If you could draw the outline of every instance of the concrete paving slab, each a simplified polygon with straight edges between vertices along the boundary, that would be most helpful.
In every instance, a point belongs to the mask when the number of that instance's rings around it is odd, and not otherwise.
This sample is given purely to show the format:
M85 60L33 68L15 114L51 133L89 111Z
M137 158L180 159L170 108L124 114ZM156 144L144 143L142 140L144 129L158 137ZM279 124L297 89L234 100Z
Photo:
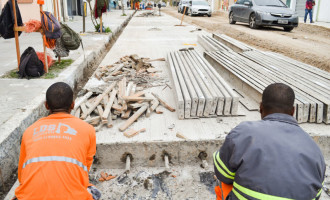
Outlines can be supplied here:
M122 156L126 151L139 158L135 161L142 166L150 167L147 161L153 151L159 154L163 151L171 152L173 157L177 157L172 162L192 164L192 160L202 151L201 146L206 150L210 152L216 149L209 141L213 141L217 144L221 144L228 132L242 121L252 121L260 119L260 115L258 111L251 112L239 104L239 113L243 113L244 116L233 117L209 118L179 120L177 114L165 110L161 116L153 112L149 118L142 116L128 128L138 130L145 127L147 131L132 138L127 138L117 128L125 121L120 119L115 120L113 128L104 128L97 132L97 139L98 151L97 156L101 167L118 167ZM148 57L152 59L162 57L167 59L168 52L175 51L179 49L189 47L187 44L196 44L195 48L200 55L204 49L196 43L198 34L211 34L203 31L189 32L197 28L187 24L183 27L174 26L180 23L180 21L172 17L165 15L161 17L133 17L121 36L99 66L111 65L125 55L136 54L142 57ZM330 149L326 145L328 141L327 137L330 133L327 131L329 127L321 123L317 126L305 124L300 125L308 132L320 139L318 142L326 156L330 158ZM147 91L157 93L171 105L176 106L174 89L165 88L165 85L160 80L160 86L148 88ZM155 67L162 70L159 76L170 84L172 88L172 82L170 76L170 71L165 62L153 62ZM106 83L92 77L84 89L97 87ZM180 133L187 137L188 144L184 144L182 139L176 137L176 133ZM206 159L212 163L211 155ZM204 141L204 144L197 144ZM150 31L155 29L159 31Z

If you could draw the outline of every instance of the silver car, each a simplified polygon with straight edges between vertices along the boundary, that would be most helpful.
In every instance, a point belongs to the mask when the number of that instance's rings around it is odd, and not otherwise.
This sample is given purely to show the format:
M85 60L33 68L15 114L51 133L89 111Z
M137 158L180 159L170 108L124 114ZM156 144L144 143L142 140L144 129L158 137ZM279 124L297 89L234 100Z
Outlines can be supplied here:
M276 26L283 27L285 31L289 31L293 30L293 28L298 26L298 16L280 0L238 0L235 4L229 7L229 23L234 24L237 22L242 22L249 23L250 28L255 29L261 26Z
M189 2L190 3L188 13L189 14L192 16L201 15L208 15L206 16L211 17L212 13L211 8L207 1L199 0L194 0Z

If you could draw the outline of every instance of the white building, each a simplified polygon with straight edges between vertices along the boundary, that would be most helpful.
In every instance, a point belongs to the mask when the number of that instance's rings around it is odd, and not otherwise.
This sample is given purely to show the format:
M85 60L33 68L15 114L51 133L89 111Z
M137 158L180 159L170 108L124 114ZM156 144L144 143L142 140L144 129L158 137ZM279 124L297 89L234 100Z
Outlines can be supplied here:
M315 4L316 3L313 9L313 20L316 21L326 22L330 22L330 0L315 0ZM304 17L305 13L305 8L306 0L287 0L287 5L291 7L290 8L294 10L298 13L299 17Z
M70 16L74 16L78 15L82 16L83 10L83 0L44 0L43 10L48 11L54 14L54 1L55 3L56 9L58 5L59 9L59 14L61 18L62 21L63 19L63 15L67 21L69 17ZM33 19L40 20L39 4L38 6L37 1L38 0L17 0L23 21L23 23L29 21L27 20ZM6 3L8 1L6 0L0 0L0 8L2 9ZM90 14L89 7L87 4L87 12L88 16ZM94 0L92 0L91 4L93 9L94 5Z

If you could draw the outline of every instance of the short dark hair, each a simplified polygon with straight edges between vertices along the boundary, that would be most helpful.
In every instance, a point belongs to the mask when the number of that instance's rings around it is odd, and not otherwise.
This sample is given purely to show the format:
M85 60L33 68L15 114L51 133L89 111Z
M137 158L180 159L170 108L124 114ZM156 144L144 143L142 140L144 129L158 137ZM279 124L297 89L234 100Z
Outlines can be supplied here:
M275 83L266 87L266 88L263 92L262 99L262 103L263 107L266 111L271 112L285 113L290 114L294 105L295 95L293 89L289 86L285 84L281 83Z
M69 110L73 100L73 91L71 87L67 84L63 82L58 82L56 83L55 83L49 87L46 93L46 100L50 110L57 110L61 109L65 110Z

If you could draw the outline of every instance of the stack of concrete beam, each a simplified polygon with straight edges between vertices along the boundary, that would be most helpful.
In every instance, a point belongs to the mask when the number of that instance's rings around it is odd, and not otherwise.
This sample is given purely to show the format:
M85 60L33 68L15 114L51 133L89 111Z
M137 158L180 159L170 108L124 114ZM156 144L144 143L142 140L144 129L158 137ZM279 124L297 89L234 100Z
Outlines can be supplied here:
M227 115L237 115L239 98L237 94L233 90L226 82L203 57L193 50L188 50L186 51L180 51L169 53L167 61L169 66L175 91L175 96L177 103L177 110L179 119L190 118L209 117L213 117Z
M295 117L299 123L308 122L315 123L320 123L324 122L329 124L330 120L329 116L330 112L329 108L330 100L330 77L329 73L311 68L306 65L299 65L298 61L287 60L276 55L262 52L254 50L256 51L248 51L241 53L228 52L222 51L212 52L208 52L204 54L205 57L223 76L226 79L234 86L253 97L256 101L260 102L263 90L271 83L280 82L288 84L294 89L296 97L295 102L295 109L296 107Z
M239 53L242 52L254 50L255 49L247 45L246 44L232 38L224 34L213 34L213 38L218 41L224 44L234 51Z
M215 39L209 36L205 35L198 35L198 41L206 51L233 51L229 47Z

